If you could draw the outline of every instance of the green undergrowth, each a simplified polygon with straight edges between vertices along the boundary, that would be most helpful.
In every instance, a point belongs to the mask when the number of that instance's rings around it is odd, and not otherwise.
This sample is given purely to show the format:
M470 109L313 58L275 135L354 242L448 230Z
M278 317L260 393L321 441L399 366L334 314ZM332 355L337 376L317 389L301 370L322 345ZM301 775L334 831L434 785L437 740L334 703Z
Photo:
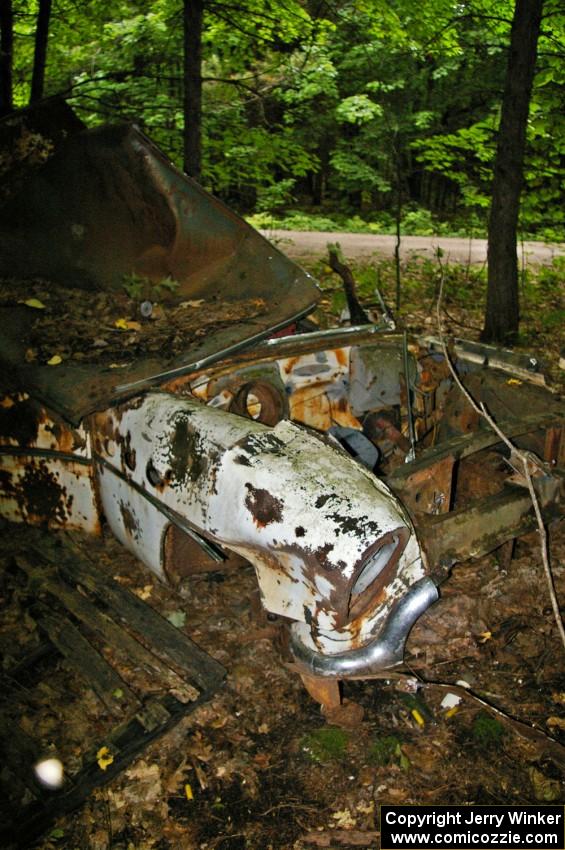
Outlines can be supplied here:
M379 235L396 235L396 222L394 216L386 212L381 212L370 215L346 214L330 211L307 211L296 210L285 212L258 212L245 218L255 228L266 230L281 230L360 233ZM442 220L428 210L416 207L406 208L401 218L400 233L405 236L435 236L469 238L487 238L486 218L471 214ZM533 232L525 232L521 234L521 239L551 242L563 241L565 235L559 230L552 228L546 228Z
M403 769L407 769L411 764L402 750L402 742L396 735L384 735L374 739L369 748L368 753L368 762L376 766L381 767L393 764L399 766Z
M377 287L389 307L395 312L398 320L410 328L437 333L436 306L443 278L444 319L448 332L452 335L477 340L484 321L487 285L487 271L484 265L448 262L442 255L431 258L413 254L401 263L400 311L396 311L396 271L394 260L379 258L350 263L356 282L358 298L366 308L378 310ZM530 350L547 349L554 360L565 345L565 257L559 256L548 266L528 266L520 270L519 289L521 319L520 332L516 348ZM328 323L332 322L345 306L345 297L341 280L327 265L327 259L303 263L319 282L323 293L322 307L328 318Z
M362 233L378 235L394 235L396 231L396 222L393 216L385 212L366 218L357 214L349 215L330 213L294 211L286 213L259 212L247 217L248 222L253 226L260 229L330 232ZM427 236L438 235L464 237L486 237L485 223L460 220L443 221L433 216L427 209L412 209L406 211L401 220L401 231L402 235Z
M303 737L300 745L302 750L311 761L318 763L326 763L330 761L339 761L344 760L349 742L349 737L346 731L338 727L332 726L325 726L314 730Z
M502 724L497 720L487 713L481 711L476 716L473 722L472 729L472 736L475 743L479 748L485 750L493 748L497 748L501 745L505 730Z

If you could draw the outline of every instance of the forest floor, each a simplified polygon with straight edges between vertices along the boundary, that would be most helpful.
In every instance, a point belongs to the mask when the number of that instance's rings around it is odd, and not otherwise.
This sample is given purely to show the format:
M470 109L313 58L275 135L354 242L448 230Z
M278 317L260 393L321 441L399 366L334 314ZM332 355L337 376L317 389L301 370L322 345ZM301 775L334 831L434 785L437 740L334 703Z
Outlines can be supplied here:
M504 569L493 555L458 566L444 586L441 599L418 622L409 639L404 679L345 683L344 698L363 709L342 717L340 727L328 721L281 658L276 644L281 624L258 617L253 604L256 583L252 567L191 580L181 597L159 583L111 538L100 552L104 567L164 615L186 612L186 632L229 670L226 682L214 696L145 750L141 757L108 785L94 792L81 809L59 820L37 846L44 850L150 850L193 850L309 850L313 848L378 848L378 804L519 804L564 801L564 749L551 740L565 738L565 676L563 659L542 578L535 536L521 539L511 565ZM33 715L22 718L40 734L55 737L54 718L65 718L61 733L70 735L79 718L70 710L71 696L56 697L56 672ZM565 596L565 536L563 527L552 532L552 555L560 599ZM461 687L461 682L505 714L494 714ZM527 737L531 729L539 730L534 741ZM19 629L29 628L29 619L23 619Z
M258 610L255 574L250 566L191 578L176 592L163 585L109 536L97 550L101 566L167 618L174 614L179 627L228 670L225 684L208 700L150 746L117 778L92 794L80 809L60 819L36 845L41 850L309 850L313 848L379 848L379 804L516 804L562 802L565 798L565 653L559 641L544 580L536 533L518 540L512 563L504 563L494 554L458 565L442 588L441 598L418 622L410 635L402 677L395 679L344 683L344 698L350 709L337 718L324 717L280 652L282 623L268 619ZM48 742L58 721L68 725L69 695L56 696L53 680L24 721ZM418 289L406 270L404 320L411 329L434 330L427 320L438 279ZM565 600L565 529L562 522L551 529L551 554L558 597ZM311 268L321 279L324 297L319 323L340 309L339 284L319 262ZM12 606L8 624L0 627L0 642L25 642L34 626ZM456 323L481 326L476 297L462 305L448 304ZM549 326L536 351L554 359L557 344ZM382 268L379 280L388 298L393 290L389 270ZM372 287L364 269L357 269L361 295ZM3 566L11 559L10 547L4 544L0 557ZM14 591L3 585L3 601L14 600ZM552 301L548 310L560 310Z

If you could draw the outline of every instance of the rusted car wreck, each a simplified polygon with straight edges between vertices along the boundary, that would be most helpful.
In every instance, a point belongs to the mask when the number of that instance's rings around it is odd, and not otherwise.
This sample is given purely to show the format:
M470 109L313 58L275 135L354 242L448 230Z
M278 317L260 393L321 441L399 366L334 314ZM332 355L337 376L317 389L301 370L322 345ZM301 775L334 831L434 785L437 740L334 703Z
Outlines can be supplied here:
M455 562L484 554L535 527L531 499L498 436L483 424L455 385L437 341L409 340L382 324L303 332L301 322L315 307L320 295L314 281L244 222L180 172L133 126L84 130L77 126L63 138L46 139L40 165L7 196L0 211L0 273L7 287L1 305L3 330L0 346L4 386L0 407L0 497L3 515L9 520L99 534L102 523L162 580L177 583L197 570L218 569L238 555L254 565L264 609L288 622L293 660L309 691L323 703L337 702L340 679L378 677L402 662L406 638L415 621L438 597L438 588ZM559 516L565 448L563 407L543 385L535 361L457 341L452 352L461 377L513 441L541 459L534 481L546 520ZM82 347L64 342L65 311L59 293L75 292L95 326L99 293L116 300L113 327L95 330ZM174 343L144 345L143 338L174 315L181 325L170 325ZM183 315L201 316L183 337ZM40 322L47 322L49 351L38 336ZM125 284L131 297L121 301Z

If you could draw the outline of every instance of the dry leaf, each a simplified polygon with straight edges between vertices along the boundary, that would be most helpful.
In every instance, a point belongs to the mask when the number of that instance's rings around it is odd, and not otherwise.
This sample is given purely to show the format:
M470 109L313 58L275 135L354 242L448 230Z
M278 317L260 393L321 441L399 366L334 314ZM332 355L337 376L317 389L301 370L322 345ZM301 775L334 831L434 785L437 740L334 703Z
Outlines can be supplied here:
M189 741L187 749L190 754L203 762L208 762L212 759L213 749L211 745L206 743L202 738L201 733L196 732L190 741Z
M160 770L158 764L154 763L150 764L143 760L141 760L132 767L127 770L126 774L130 780L157 782L160 780Z
M17 303L22 303L26 306L36 309L46 309L46 305L37 298L31 298Z
M353 828L356 824L356 819L348 809L344 809L333 813L332 818L337 822L337 826L344 828Z
M101 770L105 771L109 765L113 764L114 758L107 746L102 746L98 751L96 755L97 762Z
M165 785L165 790L170 794L174 794L184 779L184 775L187 770L187 759L185 758L169 778Z
M62 359L60 355L54 355L47 361L47 365L54 366L58 365L62 363Z
M530 767L529 772L529 776L533 787L536 800L547 802L555 802L561 798L561 783L557 780L547 777L535 767Z
M141 588L133 588L133 592L134 592L136 596L142 600L147 600L151 596L153 589L153 585L148 584Z

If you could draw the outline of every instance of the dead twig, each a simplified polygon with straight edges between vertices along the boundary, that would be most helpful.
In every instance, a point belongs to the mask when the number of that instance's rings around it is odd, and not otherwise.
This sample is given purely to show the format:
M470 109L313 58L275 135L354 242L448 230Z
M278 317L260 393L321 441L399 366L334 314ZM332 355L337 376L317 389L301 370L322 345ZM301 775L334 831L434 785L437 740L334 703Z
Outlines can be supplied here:
M541 462L533 453L519 450L502 431L489 413L483 402L477 403L474 398L462 382L451 360L444 337L441 313L445 275L441 258L438 254L438 261L440 268L440 284L436 310L438 330L440 342L447 365L456 384L470 405L486 422L510 450L510 463L517 471L522 473L525 479L534 510L537 524L543 566L547 585L555 620L562 643L565 649L565 630L561 616L553 579L549 557L547 533L542 516L538 497L535 490L532 475L532 470L538 470L541 466Z
M449 313L447 309L443 306L442 308L443 312L450 322L465 328L468 330L472 330L480 332L481 328L470 323L461 321L457 319Z
M271 807L264 811L265 812L260 813L259 817L263 817L276 811L287 809L298 809L304 811L317 813L320 810L316 807L296 802L292 803L290 802L288 803L281 803Z

